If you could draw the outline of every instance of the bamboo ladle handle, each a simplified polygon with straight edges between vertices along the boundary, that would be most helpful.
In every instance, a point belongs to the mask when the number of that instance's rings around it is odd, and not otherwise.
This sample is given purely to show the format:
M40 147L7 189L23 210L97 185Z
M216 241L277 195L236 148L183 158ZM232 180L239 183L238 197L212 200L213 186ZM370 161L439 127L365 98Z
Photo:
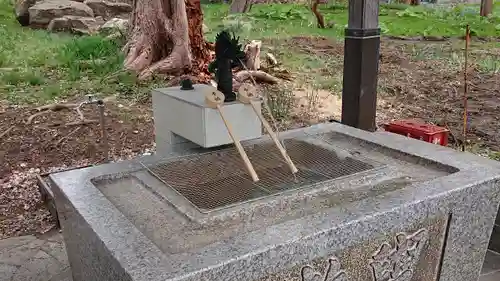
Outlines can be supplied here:
M221 104L223 104L224 100L224 95L219 91L214 88L209 91L205 96L205 101L208 106L212 108L217 109L226 127L228 132L234 143L243 161L245 166L249 173L253 181L255 182L259 181L258 176L254 168L240 142L237 138L232 129L228 121L225 117L221 108Z
M267 132L279 150L282 156L292 172L294 174L298 172L298 170L291 159L275 133L272 129L269 123L265 119L257 108L254 102L252 102L258 98L255 89L252 85L247 84L243 84L239 89L239 93L238 97L239 101L245 104L250 104L258 117L262 123Z

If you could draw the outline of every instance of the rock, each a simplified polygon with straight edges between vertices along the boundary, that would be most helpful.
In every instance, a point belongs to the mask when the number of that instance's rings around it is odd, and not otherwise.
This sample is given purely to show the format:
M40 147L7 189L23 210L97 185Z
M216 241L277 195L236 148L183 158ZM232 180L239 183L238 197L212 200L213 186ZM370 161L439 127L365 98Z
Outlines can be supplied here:
M66 16L95 17L91 8L84 4L79 2L74 1L62 0L43 0L45 1L37 2L36 4L29 8L30 25L38 27L46 27L53 19L57 18L61 18L64 16Z
M74 33L83 34L92 34L97 33L100 25L99 21L94 18L89 17L69 16L64 16L62 17L53 19L49 24L47 29L50 31L69 31Z
M23 26L28 26L29 24L29 8L33 6L36 2L36 0L17 0L15 3L15 13L17 21Z
M108 19L120 16L122 17L127 16L132 12L132 7L130 4L117 2L117 3L101 0L86 0L84 3L91 8L96 16L101 16L105 19Z
M125 35L119 32L117 32L106 36L105 38L109 40L113 40L121 38L126 38L123 36Z
M122 33L126 33L128 27L128 23L129 21L125 19L116 18L112 18L112 19L108 21L101 26L99 30L102 33L108 34L112 34L117 32Z

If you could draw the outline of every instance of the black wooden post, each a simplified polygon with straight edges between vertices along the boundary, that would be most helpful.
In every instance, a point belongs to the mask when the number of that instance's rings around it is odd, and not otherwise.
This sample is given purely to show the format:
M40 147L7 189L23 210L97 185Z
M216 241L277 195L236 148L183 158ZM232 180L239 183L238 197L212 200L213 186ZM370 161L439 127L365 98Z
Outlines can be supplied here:
M380 29L378 25L379 5L379 0L349 0L349 14L348 27L345 32L344 66L343 81L342 104L342 123L354 127L369 131L376 131L375 117L376 115L377 93L378 67L380 43Z

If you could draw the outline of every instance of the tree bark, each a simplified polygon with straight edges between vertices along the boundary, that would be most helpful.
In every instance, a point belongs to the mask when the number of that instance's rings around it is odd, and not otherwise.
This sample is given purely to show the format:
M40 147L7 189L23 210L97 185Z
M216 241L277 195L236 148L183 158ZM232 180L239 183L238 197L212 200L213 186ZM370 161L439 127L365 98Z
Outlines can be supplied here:
M320 0L315 0L312 4L311 8L313 12L317 19L317 24L319 28L325 28L325 24L323 15L319 12L318 7L319 3L320 5Z
M134 0L134 10L131 16L131 27L128 42L124 49L126 54L126 58L124 64L125 68L137 72L140 79L148 79L155 73L179 75L188 72L198 72L209 60L209 51L203 37L202 25L203 17L201 9L200 0Z
M487 16L490 14L491 14L493 6L493 0L483 0L481 1L480 12L480 16L486 17Z
M240 13L245 13L250 11L252 5L252 1L250 0L233 0L230 7L230 12L231 14Z
M210 60L210 49L207 43L204 38L203 25L203 15L200 0L186 0L186 9L188 21L189 31L189 36L191 52L194 61L198 62L198 64L194 64L192 69L194 72L205 71Z

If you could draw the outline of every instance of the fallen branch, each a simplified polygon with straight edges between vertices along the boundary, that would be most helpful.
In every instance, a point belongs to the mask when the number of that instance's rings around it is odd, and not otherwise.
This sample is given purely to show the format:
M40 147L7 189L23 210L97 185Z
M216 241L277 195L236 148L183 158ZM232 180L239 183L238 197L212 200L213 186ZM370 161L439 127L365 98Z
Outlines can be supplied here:
M24 123L28 125L32 123L33 119L37 117L47 113L49 111L42 111L38 112L28 117L27 121Z
M77 108L79 104L61 104L55 103L57 104L52 104L46 105L36 108L38 112L28 117L27 121L24 123L28 125L32 123L35 118L44 114L45 114L50 111L58 111L64 109L70 109Z
M449 37L441 36L416 36L412 37L404 36L391 35L387 35L386 38L397 40L408 41L424 41L437 42L441 42L450 40L450 38Z
M81 107L76 107L76 110L79 116L80 121L81 120L85 120L84 116L80 108Z
M268 61L269 65L274 66L278 64L278 62L274 55L270 53L266 53L266 60Z
M4 137L6 135L14 128L15 128L15 125L13 125L6 130L0 134L0 139Z
M65 124L64 126L70 127L73 126L77 126L93 124L99 123L99 121L97 120L87 120L85 119L81 121L70 122Z
M65 124L59 123L55 123L48 126L51 127L57 127L62 125L68 127L77 126L81 126L90 124L94 124L100 122L97 120L90 120L85 118L83 113L81 110L80 105L76 104L61 104L55 103L57 104L51 104L43 106L36 108L38 112L28 117L28 120L24 123L28 125L33 122L34 118L52 111L57 111L65 109L75 109L79 117L79 121L70 122Z
M257 81L265 82L266 83L275 84L279 82L279 79L265 72L261 71L244 70L235 74L235 79L240 82L243 82L252 77Z
M57 146L63 141L67 139L72 135L79 131L82 127L80 126L78 127L69 133L58 140L55 145Z
M46 111L44 110L58 111L64 109L72 109L78 107L78 104L61 104L57 103L55 104L51 104L43 106L36 108L37 111Z

